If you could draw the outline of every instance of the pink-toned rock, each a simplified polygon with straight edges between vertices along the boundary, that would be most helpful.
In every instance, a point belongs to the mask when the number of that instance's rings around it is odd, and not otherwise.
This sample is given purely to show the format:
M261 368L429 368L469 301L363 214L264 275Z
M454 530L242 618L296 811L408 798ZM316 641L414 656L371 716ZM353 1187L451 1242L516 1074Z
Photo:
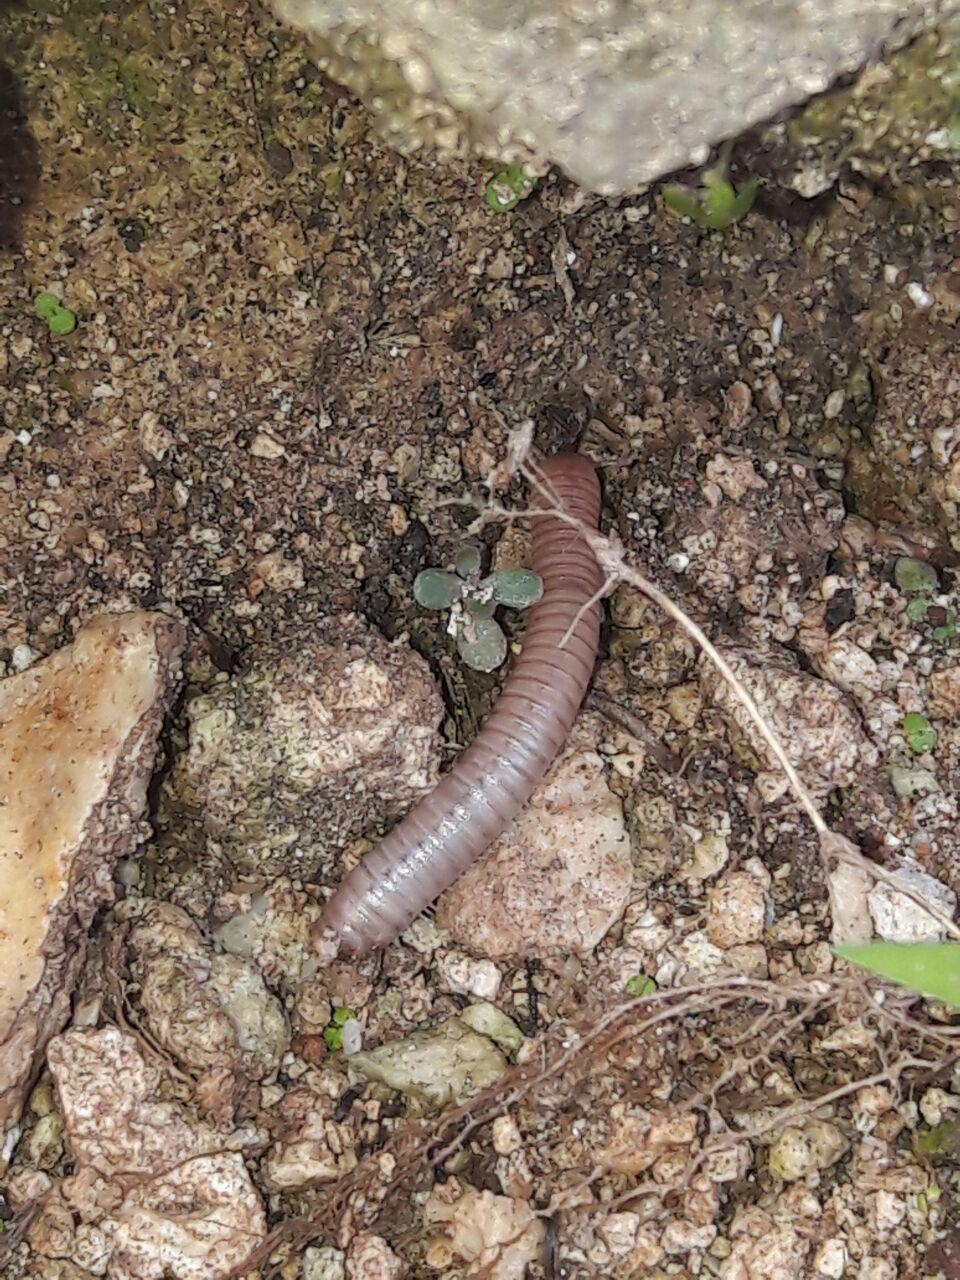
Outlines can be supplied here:
M566 753L555 763L523 812L486 855L438 901L437 921L464 947L491 958L511 956L540 957L563 952L586 953L596 946L625 910L632 874L629 844L619 799L608 788L599 755L584 745L582 730Z

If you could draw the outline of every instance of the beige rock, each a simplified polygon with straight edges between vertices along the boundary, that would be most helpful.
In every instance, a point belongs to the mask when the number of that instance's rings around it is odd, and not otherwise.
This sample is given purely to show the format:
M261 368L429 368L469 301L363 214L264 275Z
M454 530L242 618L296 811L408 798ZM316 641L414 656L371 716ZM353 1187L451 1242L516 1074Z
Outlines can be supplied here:
M356 1165L355 1136L349 1126L342 1125L334 1120L335 1099L327 1093L300 1087L289 1091L283 1100L279 1116L282 1126L280 1137L269 1150L261 1166L261 1180L269 1191L285 1191L331 1181L349 1172Z
M867 736L860 717L848 698L832 685L803 672L785 652L763 652L728 646L722 653L733 671L753 697L809 789L819 796L834 788L850 786L857 777L877 763L878 752ZM724 716L734 749L760 775L757 782L767 800L781 796L787 785L776 759L757 731L740 700L711 664L704 659L699 670L702 687Z
M452 1202L436 1192L432 1193L423 1208L426 1225L442 1227L442 1238L454 1255L466 1262L466 1276L482 1276L490 1280L524 1280L528 1265L538 1258L545 1226L526 1202L468 1188Z
M751 461L747 458L735 458L719 453L705 465L707 478L717 484L729 499L735 502L740 500L750 489L767 489L767 484L757 473Z
M575 737L571 747L552 767L524 811L484 857L438 900L437 921L463 946L491 958L511 956L541 957L562 952L584 953L593 949L624 912L631 884L631 859L620 802L607 786L600 757Z
M73 1030L52 1039L48 1049L48 1060L76 1172L50 1191L31 1229L30 1243L40 1255L71 1260L79 1266L117 1280L224 1280L264 1238L266 1225L261 1203L237 1148L245 1142L244 1134L224 1135L195 1120L178 1103L156 1100L162 1081L158 1065L146 1062L135 1039L113 1027Z
M47 1056L70 1149L78 1164L90 1166L108 1176L154 1177L192 1157L220 1149L224 1143L223 1135L200 1123L191 1122L175 1103L154 1100L160 1081L159 1070L145 1060L134 1038L113 1027L99 1029L72 1029L54 1038L49 1044Z
M232 1118L235 1101L250 1080L261 1080L275 1072L290 1039L285 1016L278 1000L268 990L253 960L216 951L187 913L167 902L141 898L124 904L123 916L133 921L127 940L128 964L138 989L137 999L143 1027L159 1045L199 1081L198 1092L205 1110L225 1124Z
M231 680L221 680L189 704L190 749L177 771L176 790L203 813L205 824L241 867L259 875L314 873L328 844L342 845L360 826L395 819L436 782L439 753L438 727L444 708L426 663L409 649L389 643L355 615L343 615L316 626L306 636L258 651L245 671Z
M353 1054L349 1061L351 1078L377 1082L406 1095L415 1109L437 1108L451 1102L459 1102L497 1080L507 1070L507 1061L500 1049L486 1036L474 1030L459 1018L451 1018L437 1027L413 1033L404 1040L385 1044L369 1051Z
M931 715L938 718L953 719L960 713L960 667L954 666L932 673L929 678L928 685L930 691L928 704Z
M799 1126L787 1126L776 1138L770 1149L769 1161L771 1173L785 1181L794 1181L831 1166L845 1153L848 1144L843 1134L835 1124L812 1117Z
M763 886L753 875L741 871L726 874L711 888L708 898L706 932L711 942L722 949L759 941L763 934L766 910L766 904Z
M383 1238L375 1234L364 1232L355 1237L351 1244L346 1257L346 1273L348 1280L401 1280L407 1269L405 1264L391 1249Z
M67 1019L70 998L84 954L85 933L97 909L114 898L113 863L133 852L145 833L141 823L164 710L178 676L183 629L166 615L137 612L101 617L79 632L73 644L0 684L0 1032L0 1133L7 1133L15 1123L39 1053Z
M592 1162L614 1172L635 1175L648 1168L670 1150L687 1146L695 1140L697 1132L697 1120L695 1115L670 1109L652 1112L623 1103L615 1103L605 1120L603 1135L596 1149L591 1155Z
M240 1154L226 1152L198 1157L141 1186L131 1188L115 1215L102 1219L98 1226L112 1251L107 1269L109 1280L226 1280L265 1238L266 1222L262 1205Z

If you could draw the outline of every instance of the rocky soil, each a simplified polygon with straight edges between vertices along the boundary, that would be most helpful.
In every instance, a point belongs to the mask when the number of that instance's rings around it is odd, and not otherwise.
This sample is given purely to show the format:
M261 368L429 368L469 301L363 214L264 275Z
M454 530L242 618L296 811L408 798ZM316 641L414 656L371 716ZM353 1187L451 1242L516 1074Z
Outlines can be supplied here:
M3 1276L68 1280L280 1274L288 1280L718 1276L722 1280L880 1280L960 1272L955 1190L960 1096L954 1018L944 1007L871 985L832 957L830 906L816 840L767 749L694 644L631 586L606 600L601 661L573 746L527 814L460 887L383 954L320 966L310 940L322 903L340 877L474 736L501 678L465 669L440 614L418 610L411 589L420 568L449 565L477 511L468 504L527 417L542 448L579 442L604 479L604 524L632 562L697 619L760 703L824 814L874 865L865 925L891 941L938 937L960 890L960 654L954 628L960 527L957 196L954 170L928 153L883 170L845 164L811 200L767 174L753 211L726 231L704 232L669 209L658 186L624 199L592 199L550 174L509 214L496 214L483 199L492 170L396 155L381 145L364 111L315 69L302 42L254 4L38 2L6 12L7 57L25 109L16 154L38 157L43 180L3 220L14 246L0 260L0 675L17 680L97 614L149 608L185 625L184 674L148 797L152 836L118 869L117 904L95 921L68 1028L51 1041L4 1178ZM498 564L523 558L523 529L490 522L481 537ZM76 317L67 334L34 308L47 291ZM753 138L734 151L734 182L761 171ZM517 481L499 496L522 509Z

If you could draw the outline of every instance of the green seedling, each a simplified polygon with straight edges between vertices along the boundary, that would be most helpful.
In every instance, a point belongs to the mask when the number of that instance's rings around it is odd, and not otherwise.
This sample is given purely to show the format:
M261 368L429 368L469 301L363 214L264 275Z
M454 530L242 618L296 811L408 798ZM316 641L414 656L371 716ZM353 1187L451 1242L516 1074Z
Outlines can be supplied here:
M905 614L909 621L918 623L926 621L930 612L934 607L933 598L940 586L936 569L930 564L911 557L899 557L895 564L893 574L896 585L911 597L907 604ZM936 642L943 643L952 639L956 632L953 610L945 608L936 610L944 620L933 627L930 634Z
M936 741L936 733L925 717L918 713L909 713L904 716L902 726L903 732L909 746L916 754L922 754L932 749Z
M756 178L750 179L738 193L730 182L727 171L730 149L728 145L722 150L717 163L703 173L701 189L697 190L674 184L664 187L663 197L667 206L683 216L691 218L701 229L724 230L744 217L753 206L760 185Z
M330 1022L323 1032L323 1038L329 1050L336 1051L342 1048L343 1040L343 1028L346 1023L356 1018L355 1011L342 1007L338 1007L333 1010Z
M492 210L498 213L508 212L515 208L520 201L531 193L536 184L536 180L525 173L522 165L514 164L495 175L485 188L485 201Z
M544 585L538 574L522 569L498 570L483 578L481 571L482 559L479 547L469 544L461 549L454 560L454 572L437 569L423 570L414 581L414 598L423 608L440 611L450 610L449 633L456 638L458 651L463 661L472 669L489 672L499 667L507 655L507 640L494 615L499 605L521 611L541 599Z
M657 985L653 979L641 973L639 973L630 977L625 986L626 993L630 998L649 995L657 992Z
M76 326L76 317L74 313L63 305L57 295L50 291L43 291L34 299L34 311L40 317L46 320L51 333L62 337L72 332Z

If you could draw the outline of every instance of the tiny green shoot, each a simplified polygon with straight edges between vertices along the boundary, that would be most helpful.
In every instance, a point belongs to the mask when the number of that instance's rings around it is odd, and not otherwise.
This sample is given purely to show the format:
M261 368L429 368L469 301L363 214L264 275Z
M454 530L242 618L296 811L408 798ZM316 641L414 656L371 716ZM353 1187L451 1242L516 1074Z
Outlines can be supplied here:
M323 1038L329 1050L336 1051L342 1048L343 1040L343 1028L346 1023L356 1018L356 1012L346 1007L335 1007L332 1013L330 1022L323 1032Z
M724 230L744 217L753 206L759 187L758 179L752 178L737 192L730 182L727 173L730 149L729 144L722 149L717 163L703 173L702 184L699 191L675 184L664 187L663 198L667 206L682 216L688 217L703 229Z
M59 336L64 336L72 332L76 326L76 316L71 310L63 306L57 295L50 291L43 291L34 299L34 311L41 318L46 320L50 332Z
M644 974L639 973L632 976L625 985L626 994L631 998L650 995L657 991L656 981Z
M904 735L910 748L917 754L922 754L932 749L936 741L936 733L925 717L919 713L911 712L904 716L902 727Z
M501 213L508 212L514 209L520 201L534 189L537 180L525 174L522 164L514 164L496 174L485 188L485 199L487 204L494 212Z

